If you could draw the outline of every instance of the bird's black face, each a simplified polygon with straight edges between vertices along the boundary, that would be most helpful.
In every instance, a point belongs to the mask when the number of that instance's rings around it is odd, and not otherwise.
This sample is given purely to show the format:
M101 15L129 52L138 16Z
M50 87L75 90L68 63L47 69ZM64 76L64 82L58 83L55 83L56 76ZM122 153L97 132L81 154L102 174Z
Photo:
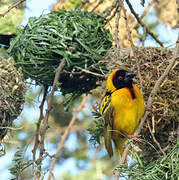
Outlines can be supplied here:
M114 85L117 89L126 88L124 87L132 88L132 82L133 82L132 80L133 78L136 74L132 72L130 72L123 70L118 70L113 78L113 80L112 80Z

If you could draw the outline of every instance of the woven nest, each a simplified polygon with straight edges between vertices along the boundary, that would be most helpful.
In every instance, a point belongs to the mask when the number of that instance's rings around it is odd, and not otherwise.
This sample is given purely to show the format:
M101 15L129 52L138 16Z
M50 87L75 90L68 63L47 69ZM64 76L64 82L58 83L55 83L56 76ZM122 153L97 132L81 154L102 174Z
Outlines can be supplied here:
M92 89L96 87L96 83L94 83L100 79L96 76L88 73L84 73L83 70L86 69L90 70L91 72L100 73L99 66L93 66L93 64L97 64L111 47L112 45L112 37L109 30L105 29L106 20L103 16L85 11L77 10L67 11L63 10L53 11L47 15L43 15L39 18L31 18L26 26L22 29L17 37L12 41L9 50L9 52L14 58L18 67L20 66L26 78L30 78L36 81L37 84L48 86L53 85L55 71L64 57L67 63L63 72L60 77L59 83L63 94L71 93L76 94L80 94L89 92ZM101 68L105 69L105 65L101 65Z
M9 129L11 129L13 120L18 117L22 110L24 102L25 87L23 81L22 82L23 76L20 68L16 69L14 65L14 61L11 59L5 59L1 57L0 58L0 139L1 141L6 134Z
M154 132L155 137L160 144L162 148L166 153L170 151L176 143L177 139L177 128L179 124L179 77L179 65L177 61L173 68L169 74L161 85L152 105L152 112L148 118L153 134ZM145 102L147 102L149 96L155 83L164 72L169 62L173 55L172 49L160 48L155 48L150 47L146 48L140 48L136 50L137 58L140 69L142 80L140 83L139 77L135 78L138 85L141 90L141 83ZM131 56L131 49L120 49L120 50L113 48L109 53L106 58L109 64L108 68L110 72L116 69L122 68L127 69L131 71L137 72L137 66L136 59ZM147 143L141 145L142 155L146 161L150 161L154 158L158 157L160 153L153 148L150 144L152 144L157 150L158 148L153 141L151 134L148 127L146 122L144 126L141 133L142 137Z

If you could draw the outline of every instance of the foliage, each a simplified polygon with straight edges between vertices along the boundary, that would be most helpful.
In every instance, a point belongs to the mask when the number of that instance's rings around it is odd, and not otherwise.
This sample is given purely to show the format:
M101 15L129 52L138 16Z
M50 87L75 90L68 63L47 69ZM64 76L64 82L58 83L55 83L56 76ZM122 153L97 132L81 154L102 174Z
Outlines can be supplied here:
M100 73L99 69L99 64L97 64L106 53L108 49L112 46L112 40L110 32L104 28L106 20L103 16L85 11L77 10L70 11L61 10L57 11L53 11L47 15L43 15L39 18L31 18L28 24L11 43L9 50L10 53L14 58L18 67L21 66L24 74L26 78L31 78L36 81L37 84L42 84L45 86L51 86L53 83L55 71L62 59L65 58L67 65L65 69L68 73L62 73L60 79L60 85L61 89L64 94L71 93L74 95L80 95L88 92L96 87L96 82L99 78L91 74L83 73L80 69L87 69L91 71ZM101 65L100 67L105 70L105 66Z
M117 168L120 168L122 170L123 174L123 175L121 176L126 177L127 174L129 180L139 180L143 179L148 180L159 180L163 179L170 180L177 180L177 179L179 176L179 144L178 144L166 155L161 157L154 161L151 161L146 167L143 163L143 161L138 154L138 153L135 152L134 155L135 160L136 158L136 163L130 166L121 166Z
M88 131L91 136L89 140L93 145L100 144L101 137L105 136L104 135L104 123L101 116L99 112L95 111L93 113L93 117L95 118L93 127L89 128L88 127Z
M34 163L32 162L34 161L28 160L30 161L24 160L24 153L22 149L18 148L17 149L17 150L14 156L13 162L15 163L9 168L10 173L16 177L11 180L19 180L20 178L20 176L26 168L27 168Z

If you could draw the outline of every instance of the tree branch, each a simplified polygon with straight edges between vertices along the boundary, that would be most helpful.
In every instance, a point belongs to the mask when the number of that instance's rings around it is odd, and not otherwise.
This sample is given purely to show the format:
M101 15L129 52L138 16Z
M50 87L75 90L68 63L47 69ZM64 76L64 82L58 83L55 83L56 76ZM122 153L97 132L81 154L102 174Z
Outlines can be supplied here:
M39 143L40 130L40 126L43 118L43 111L45 100L46 100L47 92L48 87L45 87L42 101L39 107L40 111L40 116L36 126L36 130L35 139L34 147L32 151L33 155L33 161L37 160L36 159L36 156L35 158L36 154L36 151L38 147Z
M18 7L19 5L25 1L26 0L21 0L19 1L13 5L8 7L8 8L4 13L0 14L0 17L3 17L7 14L13 9Z
M128 7L129 7L131 12L135 17L140 25L144 28L146 29L146 33L147 33L162 47L163 47L163 43L158 39L157 38L154 34L154 33L151 32L149 28L145 25L139 17L138 15L134 10L129 0L125 0L128 5Z
M89 97L90 96L86 96L86 94L83 98L83 99L80 105L76 111L75 112L74 116L73 116L71 121L70 121L69 125L66 129L62 137L61 138L60 143L54 156L54 158L50 166L50 168L48 180L50 180L53 175L52 172L54 168L59 152L63 149L65 141L72 127L75 122L80 111L84 108L85 104Z
M152 130L149 123L148 118L147 120L147 124L150 132L152 136L153 140L156 144L158 147L160 151L163 155L167 155L166 154L161 147L160 144L156 139L153 132L152 131Z
M61 73L63 69L66 64L66 60L64 59L63 58L60 64L56 70L55 76L51 92L48 97L47 101L48 105L43 123L44 125L43 129L39 132L40 134L40 151L38 165L39 165L38 168L37 178L40 178L41 174L40 175L41 169L41 163L43 155L45 152L44 144L45 136L47 129L49 128L48 121L49 114L52 108L52 103L54 95L54 93L56 89L56 85L59 80L60 76L60 72Z

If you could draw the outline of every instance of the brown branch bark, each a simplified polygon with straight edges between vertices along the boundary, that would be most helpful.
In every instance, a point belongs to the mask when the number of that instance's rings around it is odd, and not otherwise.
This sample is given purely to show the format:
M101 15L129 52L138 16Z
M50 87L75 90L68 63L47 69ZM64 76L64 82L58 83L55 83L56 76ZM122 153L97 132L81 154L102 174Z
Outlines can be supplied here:
M153 133L151 128L150 125L148 118L147 120L147 124L150 132L152 136L153 140L158 147L160 151L163 155L167 155L166 154L161 147L160 144L156 139L154 133Z
M99 0L99 1L96 5L91 11L92 12L93 12L105 1L103 0Z
M125 0L128 5L129 8L131 12L135 17L138 22L142 27L146 29L146 33L147 33L162 47L163 47L163 43L154 35L155 34L151 32L149 28L145 25L139 17L138 15L134 10L129 0Z
M40 151L38 163L37 165L38 165L37 179L39 179L41 175L41 163L43 155L45 152L44 144L45 136L47 129L49 128L48 121L49 114L52 108L52 103L54 95L54 93L56 89L56 85L59 80L60 76L60 72L61 73L63 69L66 64L66 60L64 59L63 58L60 64L56 70L55 76L51 92L48 97L47 102L48 100L48 107L47 107L43 123L44 127L43 128L39 133L40 133L40 142L38 142L38 144L40 143Z
M147 102L147 107L151 107L152 104L156 94L157 94L157 90L158 91L161 84L164 80L166 76L167 76L174 65L176 60L179 58L179 33L178 35L178 39L177 39L175 52L172 59L171 60L169 64L162 75L160 77L156 82L151 92ZM146 111L144 115L141 119L140 123L137 129L134 134L135 136L139 135L148 116L150 112L148 111ZM128 144L125 149L121 159L121 164L124 164L126 161L127 156L130 148L132 147L130 146L132 145ZM115 170L114 175L115 175L115 179L118 180L120 175L120 171L119 170Z
M8 8L4 13L0 14L0 17L3 17L7 14L13 9L18 7L19 5L25 1L26 0L21 0L19 1L13 5L8 7Z
M55 165L59 152L63 149L66 138L75 122L79 113L84 107L86 103L86 102L88 99L90 97L85 95L83 98L83 99L80 105L75 112L74 116L73 116L71 121L70 121L69 125L66 129L62 137L61 138L60 143L54 156L54 158L50 166L50 168L48 180L50 180L53 175L52 171L53 171Z
M40 130L40 126L43 118L43 111L45 100L46 100L47 92L48 87L45 87L42 101L39 107L40 111L40 116L36 126L35 140L34 147L32 151L33 155L33 161L37 160L36 159L36 151L38 147L39 143Z
M149 10L154 3L154 0L152 0L148 5L145 10L144 10L142 14L139 18L142 20L146 15ZM132 25L132 29L135 29L138 24L138 22L136 22L136 23Z
M123 10L124 16L126 27L126 28L128 35L128 39L130 43L132 52L132 56L134 56L136 61L137 69L138 74L140 82L140 88L143 92L142 76L141 75L139 61L136 54L136 48L133 42L131 32L128 21L127 16L126 10L125 8L122 0L120 0L120 3Z

